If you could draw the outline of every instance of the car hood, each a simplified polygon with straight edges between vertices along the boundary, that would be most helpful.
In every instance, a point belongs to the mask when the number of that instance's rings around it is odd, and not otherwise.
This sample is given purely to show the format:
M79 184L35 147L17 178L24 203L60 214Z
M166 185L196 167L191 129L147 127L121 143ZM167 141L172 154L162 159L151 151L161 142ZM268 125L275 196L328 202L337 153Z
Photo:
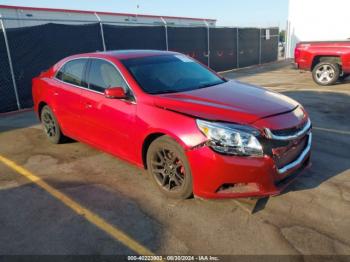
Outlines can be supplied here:
M249 124L263 118L289 112L293 110L299 105L296 101L278 93L267 90L263 88L235 81L230 81L210 87L190 91L175 93L158 95L154 96L154 104L159 107L169 110L185 114L204 119L210 120L231 122L243 124Z

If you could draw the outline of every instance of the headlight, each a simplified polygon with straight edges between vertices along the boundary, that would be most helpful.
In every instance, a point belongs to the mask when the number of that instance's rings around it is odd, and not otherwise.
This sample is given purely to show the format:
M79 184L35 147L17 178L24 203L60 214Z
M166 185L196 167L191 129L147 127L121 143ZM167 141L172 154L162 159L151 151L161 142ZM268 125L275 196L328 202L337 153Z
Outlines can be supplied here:
M263 151L262 147L260 143L256 137L260 133L254 129L249 127L231 124L219 123L205 121L197 119L196 122L198 127L203 134L208 138L209 146L214 150L220 153L227 154L242 156L263 156Z

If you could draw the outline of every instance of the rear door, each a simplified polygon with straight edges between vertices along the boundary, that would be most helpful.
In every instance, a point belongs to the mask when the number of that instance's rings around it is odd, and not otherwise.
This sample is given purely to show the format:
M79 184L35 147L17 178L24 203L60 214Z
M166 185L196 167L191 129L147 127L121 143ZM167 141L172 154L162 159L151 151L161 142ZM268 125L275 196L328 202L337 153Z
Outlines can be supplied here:
M53 92L53 100L55 103L55 112L62 129L66 135L79 139L81 137L83 129L82 126L83 124L81 116L83 110L82 105L81 96L83 88L87 88L87 84L84 80L88 61L88 58L82 58L80 59L74 59L67 62L59 69L55 77L55 88Z
M82 115L86 127L85 131L88 136L89 142L110 153L127 158L133 154L134 144L131 138L133 134L136 111L136 104L131 91L128 85L119 71L113 63L103 59L91 58L86 77L89 90L84 91L82 100L84 111ZM126 92L130 94L130 99L114 99L106 98L104 94L104 90L111 87L123 87Z

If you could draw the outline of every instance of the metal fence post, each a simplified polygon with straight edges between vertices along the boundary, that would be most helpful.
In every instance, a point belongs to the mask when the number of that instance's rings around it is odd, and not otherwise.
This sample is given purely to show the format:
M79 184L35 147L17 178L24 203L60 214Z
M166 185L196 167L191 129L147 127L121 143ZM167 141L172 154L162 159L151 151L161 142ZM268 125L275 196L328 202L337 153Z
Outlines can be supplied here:
M100 18L96 12L94 13L99 23L100 27L101 36L102 40L103 50L106 51L106 47L105 40L104 36L103 25Z
M279 28L278 30L278 36L276 36L277 40L277 61L281 60L280 59L280 56L281 52L280 54L279 43Z
M285 59L289 58L291 57L290 52L290 43L291 39L290 30L290 22L291 21L287 20L287 25L285 33Z
M168 41L168 28L167 23L163 17L161 17L161 19L164 25L165 31L165 38L166 48L167 52L169 50Z
M0 19L1 27L3 32L5 43L8 59L11 75L14 90L17 106L19 111L21 109L21 105L19 99L17 85L16 83L14 71L12 61L9 45L6 31L2 17L1 13L0 15Z
M237 64L237 68L239 68L239 29L237 26L236 37L236 44L237 50L236 54L237 58L236 60Z
M206 24L207 30L207 66L210 67L210 27L207 21L205 19L204 22Z
M259 65L261 65L262 61L262 30L260 27L259 34Z

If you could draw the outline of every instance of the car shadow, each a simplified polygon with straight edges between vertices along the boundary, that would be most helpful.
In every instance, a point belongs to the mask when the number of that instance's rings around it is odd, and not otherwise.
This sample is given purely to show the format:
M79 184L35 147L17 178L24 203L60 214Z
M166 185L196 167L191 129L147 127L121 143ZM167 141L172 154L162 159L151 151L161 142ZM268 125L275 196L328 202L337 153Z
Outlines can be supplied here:
M350 84L350 76L346 78L345 78L340 81L337 82L336 85L349 84Z
M1 115L0 116L0 133L16 129L31 127L35 126L40 125L40 124L39 120L34 112L35 111L29 110L31 111L21 111L8 113Z
M8 114L6 114L2 116L0 114L0 133L5 132L12 131L17 129L28 128L34 128L42 130L43 129L37 116L32 109L27 111L21 111L15 112ZM76 141L68 137L67 136L63 142L64 144L75 143Z

